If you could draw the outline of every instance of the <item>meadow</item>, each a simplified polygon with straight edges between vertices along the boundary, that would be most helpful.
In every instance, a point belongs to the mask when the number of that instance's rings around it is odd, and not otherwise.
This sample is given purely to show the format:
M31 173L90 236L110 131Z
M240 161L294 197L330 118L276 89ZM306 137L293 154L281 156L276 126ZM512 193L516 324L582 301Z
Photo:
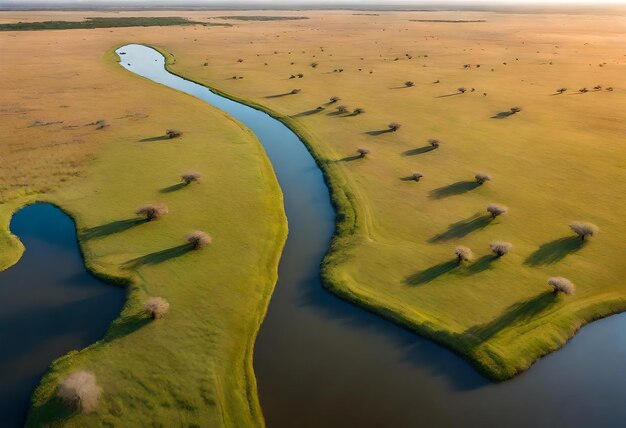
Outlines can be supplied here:
M11 210L27 201L44 198L60 204L77 219L80 232L130 216L138 200L160 197L154 183L170 184L200 150L215 149L204 144L206 132L225 141L248 142L219 155L237 159L236 166L189 190L208 192L188 211L184 192L167 195L172 215L160 221L95 240L80 238L89 264L96 270L119 276L122 262L173 245L188 226L208 228L216 242L208 251L141 268L127 308L105 342L57 361L36 395L30 421L36 423L55 413L49 401L54 385L70 368L92 365L105 386L105 405L93 416L71 418L76 425L118 421L122 417L153 420L172 417L172 406L184 424L218 415L203 410L198 390L181 386L196 372L179 372L178 358L187 358L185 367L210 367L202 384L216 384L206 401L230 425L262 424L257 404L246 407L244 396L256 397L249 369L250 345L271 290L284 227L278 188L260 149L248 134L211 109L165 89L157 91L116 69L113 58L99 59L110 47L129 42L150 44L170 54L170 70L273 113L300 134L324 171L338 211L338 233L322 268L329 290L456 350L493 379L504 380L528 368L538 358L562 346L585 322L626 309L622 238L626 232L625 211L626 149L624 144L626 92L621 83L625 61L622 14L518 14L478 12L382 12L375 14L298 11L306 20L232 21L232 27L182 27L76 30L51 33L5 33L1 37L13 37L8 58L28 50L45 52L49 64L47 78L14 61L13 87L2 93L5 110L0 120L21 125L0 148L10 167L0 169L3 201L2 226L6 226ZM136 313L146 290L173 293L171 318L119 337ZM205 203L220 208L243 203L227 198L238 186L253 194L244 201L261 205L255 229L227 228L224 211L204 210ZM184 136L192 153L164 144L139 145L136 140L156 136L169 126L189 130ZM106 129L75 138L63 126L102 119L105 111L110 118L123 117ZM577 287L574 295L554 295L546 281L555 275L569 278ZM595 223L601 232L583 242L567 227L573 220ZM189 345L157 357L145 349L161 340ZM75 99L107 101L109 108L86 101L80 117L63 109ZM20 244L4 233L0 246L13 248L3 266L16 261ZM496 259L488 245L496 240L512 243L511 252ZM459 245L471 248L475 260L458 265L454 251ZM2 15L3 21L43 20L40 12ZM208 20L224 12L180 12L181 16L196 21ZM485 208L492 202L509 207L506 214L490 220ZM158 409L147 416L132 405L140 396ZM215 276L223 279L179 294L180 284L196 284ZM242 293L254 274L264 281L255 294ZM200 256L211 261L212 274L191 266ZM254 240L257 252L243 251L235 236ZM232 311L254 307L254 316L239 320ZM138 175L129 168L137 156L147 156ZM477 172L489 173L491 180L479 186L474 180ZM198 344L192 341L209 331L215 342ZM47 98L36 113L25 100ZM261 174L253 165L265 165L265 181L245 174ZM204 296L210 291L215 300L199 302L194 290ZM220 119L207 123L193 118L208 114ZM87 57L91 68L73 77ZM172 386L166 391L154 389L157 380ZM185 220L174 221L175 203ZM155 237L146 228L169 230ZM241 220L250 209L233 210ZM66 15L78 20L85 16L73 11ZM37 80L41 93L27 85ZM178 326L177 334L160 331ZM242 270L231 271L233 259ZM60 90L71 81L73 91ZM121 96L131 105L118 105ZM427 140L439 139L436 149ZM164 405L159 395L170 394ZM402 125L391 132L390 123Z

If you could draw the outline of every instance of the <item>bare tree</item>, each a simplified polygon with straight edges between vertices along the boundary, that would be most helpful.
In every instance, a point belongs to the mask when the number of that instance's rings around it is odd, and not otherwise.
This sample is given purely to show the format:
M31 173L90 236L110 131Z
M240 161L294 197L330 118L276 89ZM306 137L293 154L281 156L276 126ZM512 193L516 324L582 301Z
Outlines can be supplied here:
M193 182L199 183L201 178L201 174L197 172L193 172L191 171L183 174L181 176L182 181L187 185L188 185Z
M489 246L492 251L496 256L497 257L501 257L507 254L512 248L512 244L508 242L493 242L489 244Z
M496 218L496 217L507 213L508 209L506 206L501 205L493 203L492 203L487 206L487 212L489 212L492 218Z
M145 302L144 308L151 316L154 319L162 318L169 310L170 305L168 301L163 298L159 297L148 297Z
M594 224L586 222L574 222L569 225L571 230L575 233L584 241L588 237L593 236L599 232L599 228Z
M389 123L388 127L390 131L395 132L400 129L401 125L401 124L394 122L390 122L392 123Z
M301 89L292 89L290 93L293 94L297 94L301 92Z
M336 109L339 114L343 114L348 112L348 107L344 105L341 105L336 108Z
M561 94L567 91L567 88L558 88L556 92L560 94Z
M169 211L167 206L163 204L148 204L143 206L136 210L136 215L143 216L149 221L155 220L166 215Z
M106 120L102 119L95 122L96 128L98 130L100 130L110 126L108 122Z
M413 87L415 85L413 81L406 81L405 83L404 81L404 86L407 87Z
M340 100L340 98L336 96L333 96L329 98L329 102L331 103L335 103Z
M315 68L319 65L318 64L317 62L313 62L309 65L313 68Z
M474 258L473 252L467 247L462 246L458 246L457 248L456 246L454 253L456 257L459 264L465 262L469 262L473 260Z
M420 180L423 176L423 174L419 172L413 172L411 176L415 181L420 181Z
M599 85L595 85L593 88L593 89L598 91L602 89L602 86L598 84Z
M365 113L365 110L362 108L355 108L353 112L353 114L358 115Z
M442 143L442 141L438 139L432 138L427 140L428 144L434 149L439 148Z
M481 185L485 183L486 182L493 180L490 174L480 172L475 174L475 179L477 183Z
M585 93L588 92L588 89L586 88L583 88L579 89L580 94L581 93Z
M174 129L167 129L166 132L167 137L170 138L170 139L179 137L183 135L182 131Z
M366 148L359 148L358 147L357 152L360 156L362 158L366 157L370 152L370 150Z
M613 87L606 87L605 89L606 91L610 91L610 92L614 90Z
M90 371L78 371L71 374L62 381L58 386L56 390L56 396L62 400L64 404L73 409L85 413L89 413L95 409L102 390L97 384L95 374Z
M522 108L518 106L515 106L510 108L510 112L513 114L518 113L522 111Z
M558 294L559 292L563 293L567 295L573 295L575 292L575 286L571 281L566 278L562 277L552 277L548 279L548 284L552 286L554 294Z
M193 249L197 250L202 248L212 243L212 238L205 232L199 230L191 233L186 238L188 243L192 245Z
M458 90L457 91L462 94L466 92L468 90L464 87L460 87L456 89Z

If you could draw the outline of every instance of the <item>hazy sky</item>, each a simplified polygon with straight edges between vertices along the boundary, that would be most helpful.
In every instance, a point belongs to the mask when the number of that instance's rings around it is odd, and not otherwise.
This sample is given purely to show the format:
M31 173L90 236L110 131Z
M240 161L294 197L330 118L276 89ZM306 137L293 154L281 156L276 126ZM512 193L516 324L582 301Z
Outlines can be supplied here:
M435 6L439 4L443 5L458 4L470 5L475 4L556 4L579 4L583 3L594 4L625 4L626 0L442 0L322 0L167 0L163 1L151 0L0 0L0 5L7 4L56 4L60 3L69 4L97 4L101 3L106 4L118 3L120 4L129 3L135 4L142 3L158 5L160 3L177 4L199 4L248 5L260 4L265 5L272 3L283 5L296 6L299 4L343 4L349 6L370 5L374 4L379 5L391 4L398 5L424 5Z

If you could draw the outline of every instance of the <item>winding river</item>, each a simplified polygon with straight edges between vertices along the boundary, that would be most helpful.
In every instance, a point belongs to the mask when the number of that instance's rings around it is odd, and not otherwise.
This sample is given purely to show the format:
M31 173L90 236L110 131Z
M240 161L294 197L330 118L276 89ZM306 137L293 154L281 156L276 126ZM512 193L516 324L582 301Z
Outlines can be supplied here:
M319 265L329 245L334 228L334 213L321 172L299 138L280 122L264 113L216 94L204 87L165 71L163 55L143 45L128 45L119 49L121 65L130 71L154 81L197 97L235 117L255 133L269 156L283 191L290 230L279 268L279 280L255 346L254 364L262 407L269 427L467 427L490 426L517 427L622 427L626 425L626 407L622 403L626 393L626 314L616 315L587 326L563 349L541 360L527 372L508 382L494 384L482 377L464 360L446 349L419 337L326 292L320 282ZM65 287L68 292L76 292L78 278L53 274L58 271L81 271L64 264L81 262L75 252L57 253L37 249L39 245L50 245L46 229L38 226L48 212L39 213L28 207L14 216L11 228L25 243L27 250L19 264L0 275L0 331L2 335L1 368L6 373L45 348L47 364L57 355L48 352L57 331L26 329L22 335L4 338L19 318L30 321L30 316L56 319L56 312L41 311L35 303L20 309L18 297L48 303L46 296L58 296L53 287ZM66 305L90 313L90 304L97 300L97 310L107 309L111 319L121 306L120 290L101 287ZM39 365L30 375L14 381L0 378L3 425L17 400L8 393L21 394L21 389L31 390L42 370ZM34 275L25 283L9 279L18 271ZM75 243L73 223L60 240ZM10 351L5 345L25 340L30 344ZM88 344L102 334L104 328L91 330ZM7 304L6 295L15 295ZM64 277L63 285L55 283Z

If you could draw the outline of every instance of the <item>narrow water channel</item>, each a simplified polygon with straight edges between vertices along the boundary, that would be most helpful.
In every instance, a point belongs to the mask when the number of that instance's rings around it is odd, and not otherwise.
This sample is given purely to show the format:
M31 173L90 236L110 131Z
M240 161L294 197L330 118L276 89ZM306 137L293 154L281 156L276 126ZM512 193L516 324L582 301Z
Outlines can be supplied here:
M285 205L289 223L289 236L279 269L279 279L255 347L254 363L262 407L269 427L473 427L480 426L535 427L561 426L576 427L622 427L626 425L626 406L621 405L626 393L626 314L614 316L586 327L563 349L539 361L530 371L508 382L494 384L482 377L465 361L451 352L323 291L318 267L328 247L334 227L334 214L321 173L302 143L287 127L266 114L218 95L203 87L165 71L163 56L153 49L139 45L128 45L119 49L122 66L139 75L197 97L225 111L246 125L256 134L270 158L285 196Z
M57 208L49 204L35 204L23 208L13 215L10 225L11 232L20 238L25 247L25 252L17 264L0 273L0 428L20 427L24 424L32 393L41 377L52 361L70 351L83 348L97 341L103 336L111 322L117 317L125 301L125 289L101 282L86 271L78 246L75 227L71 218Z

